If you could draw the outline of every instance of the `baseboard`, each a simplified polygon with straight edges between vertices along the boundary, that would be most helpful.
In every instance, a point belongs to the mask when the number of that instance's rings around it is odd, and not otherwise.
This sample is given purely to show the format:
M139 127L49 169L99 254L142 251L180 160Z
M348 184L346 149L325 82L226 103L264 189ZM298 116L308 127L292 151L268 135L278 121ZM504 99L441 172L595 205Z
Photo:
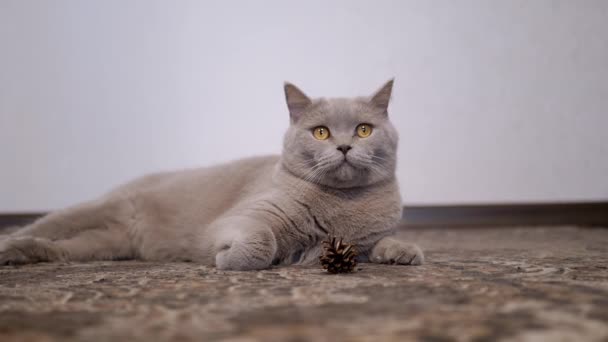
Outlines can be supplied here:
M413 206L405 206L403 213L403 227L446 227L469 226L521 226L542 225L546 226L559 225L600 226L608 227L608 202L589 202L585 203L552 203L518 204L469 205ZM25 225L44 215L44 212L31 212L29 213L0 213L0 229L8 227Z
M578 202L574 203L549 203L519 204L465 205L417 206L405 206L403 214L403 224L410 227L465 226L528 226L541 225L545 226L566 225L593 226L603 226L608 227L608 202Z
M0 213L0 229L5 228L17 226L23 226L28 224L45 215L45 212L22 212L20 213Z

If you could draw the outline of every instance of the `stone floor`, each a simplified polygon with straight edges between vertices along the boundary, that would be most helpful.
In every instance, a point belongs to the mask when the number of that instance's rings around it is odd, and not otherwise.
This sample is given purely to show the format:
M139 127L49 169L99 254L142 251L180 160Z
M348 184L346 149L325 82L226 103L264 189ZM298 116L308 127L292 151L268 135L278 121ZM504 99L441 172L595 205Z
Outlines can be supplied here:
M326 274L319 268L286 267L256 272L225 272L188 263L100 262L85 264L43 264L14 268L0 267L0 341L136 341L207 341L219 339L235 341L402 341L406 340L449 341L608 341L608 228L554 228L432 229L411 230L400 234L420 244L427 252L427 264L417 267L362 264L356 273L341 275Z

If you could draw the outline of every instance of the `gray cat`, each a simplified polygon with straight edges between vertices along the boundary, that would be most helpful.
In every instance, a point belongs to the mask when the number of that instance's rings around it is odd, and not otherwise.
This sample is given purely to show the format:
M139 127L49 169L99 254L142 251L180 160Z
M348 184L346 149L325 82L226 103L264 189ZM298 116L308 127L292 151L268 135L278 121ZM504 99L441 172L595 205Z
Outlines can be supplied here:
M392 79L370 98L311 99L294 85L286 83L284 87L291 124L284 137L282 156L257 157L206 168L148 175L118 188L96 200L52 213L0 240L0 264L21 264L48 261L69 261L135 259L165 261L191 261L228 270L251 270L268 268L272 265L311 264L319 259L321 241L333 234L357 245L360 261L403 264L421 264L424 258L421 250L415 245L391 237L401 216L401 198L395 175L398 134L389 120L387 111L393 83Z

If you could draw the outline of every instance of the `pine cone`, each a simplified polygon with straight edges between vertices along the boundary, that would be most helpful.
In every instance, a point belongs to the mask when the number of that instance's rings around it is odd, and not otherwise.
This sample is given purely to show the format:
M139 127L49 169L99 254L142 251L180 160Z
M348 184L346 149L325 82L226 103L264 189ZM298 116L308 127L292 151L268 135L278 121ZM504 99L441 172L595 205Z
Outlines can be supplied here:
M351 244L347 244L343 243L343 239L341 237L339 240L335 237L329 236L328 241L323 241L324 253L320 257L321 266L330 273L345 273L353 271L357 264L356 258L357 254L356 247Z

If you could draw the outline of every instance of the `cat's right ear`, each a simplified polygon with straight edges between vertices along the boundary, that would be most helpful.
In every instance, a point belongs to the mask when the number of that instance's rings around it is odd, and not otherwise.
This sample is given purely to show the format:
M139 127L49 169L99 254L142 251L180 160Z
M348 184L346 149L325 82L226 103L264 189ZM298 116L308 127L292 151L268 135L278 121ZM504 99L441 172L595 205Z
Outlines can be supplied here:
M311 99L302 91L297 87L289 82L285 82L284 87L286 102L290 113L290 117L293 122L297 122L300 118L305 109L312 104Z
M391 96L394 80L395 79L391 79L383 85L371 98L371 103L377 107L383 110L384 113L387 113L387 110Z

